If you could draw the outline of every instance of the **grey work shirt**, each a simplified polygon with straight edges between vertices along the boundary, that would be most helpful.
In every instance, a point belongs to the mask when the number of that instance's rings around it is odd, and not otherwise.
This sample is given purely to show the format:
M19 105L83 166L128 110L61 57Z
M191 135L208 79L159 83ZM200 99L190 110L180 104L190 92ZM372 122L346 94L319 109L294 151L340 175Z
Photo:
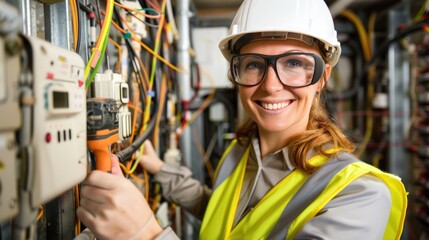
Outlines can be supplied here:
M391 209L391 199L388 187L379 179L371 175L364 175L351 183L327 204L317 215L304 225L302 230L298 234L295 239L345 239L350 240L373 239L382 239ZM258 138L253 138L242 189L234 221L234 226L246 215L269 190L290 173L294 168L288 157L287 147L261 158ZM193 178L190 170L184 167L175 167L164 164L160 172L155 175L155 180L161 184L165 198L181 206L198 218L202 220L211 193L210 189ZM164 239L168 239L169 234L164 234Z

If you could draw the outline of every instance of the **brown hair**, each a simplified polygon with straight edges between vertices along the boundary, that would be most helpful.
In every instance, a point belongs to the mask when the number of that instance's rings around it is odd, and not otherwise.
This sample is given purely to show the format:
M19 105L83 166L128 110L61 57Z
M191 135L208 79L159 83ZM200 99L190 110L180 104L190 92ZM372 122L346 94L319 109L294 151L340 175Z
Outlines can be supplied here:
M337 153L327 153L325 148L327 144L332 144L332 147L341 148L341 150L346 152L351 153L355 150L355 146L337 125L330 119L326 107L321 103L320 96L322 94L317 94L310 111L309 120L307 127L307 130L292 137L285 144L288 149L289 159L291 159L296 168L310 174L318 169L314 166L308 163L307 156L314 149L316 154L320 154L330 158ZM251 137L257 130L258 126L253 120L249 119L247 122L240 126L236 133L237 135L237 140L240 145L248 145ZM326 71L323 75L323 79L326 83L327 80ZM327 62L327 58L325 54L321 54L325 62ZM232 75L228 74L229 78L233 83ZM320 46L316 43L320 50Z

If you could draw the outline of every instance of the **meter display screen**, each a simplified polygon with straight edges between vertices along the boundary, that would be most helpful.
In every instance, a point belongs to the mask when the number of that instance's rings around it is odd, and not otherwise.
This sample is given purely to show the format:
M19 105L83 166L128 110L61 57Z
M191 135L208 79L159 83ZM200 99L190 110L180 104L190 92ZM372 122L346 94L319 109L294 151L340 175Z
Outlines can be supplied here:
M68 92L57 91L53 91L52 93L53 107L55 109L64 109L69 108L69 103Z

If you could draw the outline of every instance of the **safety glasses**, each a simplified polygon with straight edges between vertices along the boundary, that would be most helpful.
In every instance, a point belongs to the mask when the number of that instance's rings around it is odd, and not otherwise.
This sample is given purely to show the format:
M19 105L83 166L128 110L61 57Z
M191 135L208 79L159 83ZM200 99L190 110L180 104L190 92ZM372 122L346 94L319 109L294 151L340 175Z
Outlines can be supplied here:
M325 68L325 64L323 60L319 55L311 53L294 52L277 55L267 55L252 53L241 54L233 56L231 60L231 70L235 83L244 86L255 86L261 83L265 77L269 66L272 65L279 80L286 86L296 88L305 87L314 84L318 82Z

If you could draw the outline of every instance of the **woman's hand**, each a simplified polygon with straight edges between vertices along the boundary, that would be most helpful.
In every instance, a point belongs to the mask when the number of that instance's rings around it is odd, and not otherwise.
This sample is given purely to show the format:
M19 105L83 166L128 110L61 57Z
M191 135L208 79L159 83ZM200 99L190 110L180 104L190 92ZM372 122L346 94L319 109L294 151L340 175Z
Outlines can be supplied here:
M152 144L149 140L144 141L143 151L143 155L141 156L139 164L140 164L142 168L146 169L149 173L154 174L155 174L160 171L162 166L164 163L163 162L158 156Z
M77 210L77 216L82 222L87 227L93 232L98 239L152 239L162 232L162 228L153 217L153 213L139 189L123 176L116 155L112 155L112 174L95 170L91 172L82 184L81 193L81 202L80 206Z

